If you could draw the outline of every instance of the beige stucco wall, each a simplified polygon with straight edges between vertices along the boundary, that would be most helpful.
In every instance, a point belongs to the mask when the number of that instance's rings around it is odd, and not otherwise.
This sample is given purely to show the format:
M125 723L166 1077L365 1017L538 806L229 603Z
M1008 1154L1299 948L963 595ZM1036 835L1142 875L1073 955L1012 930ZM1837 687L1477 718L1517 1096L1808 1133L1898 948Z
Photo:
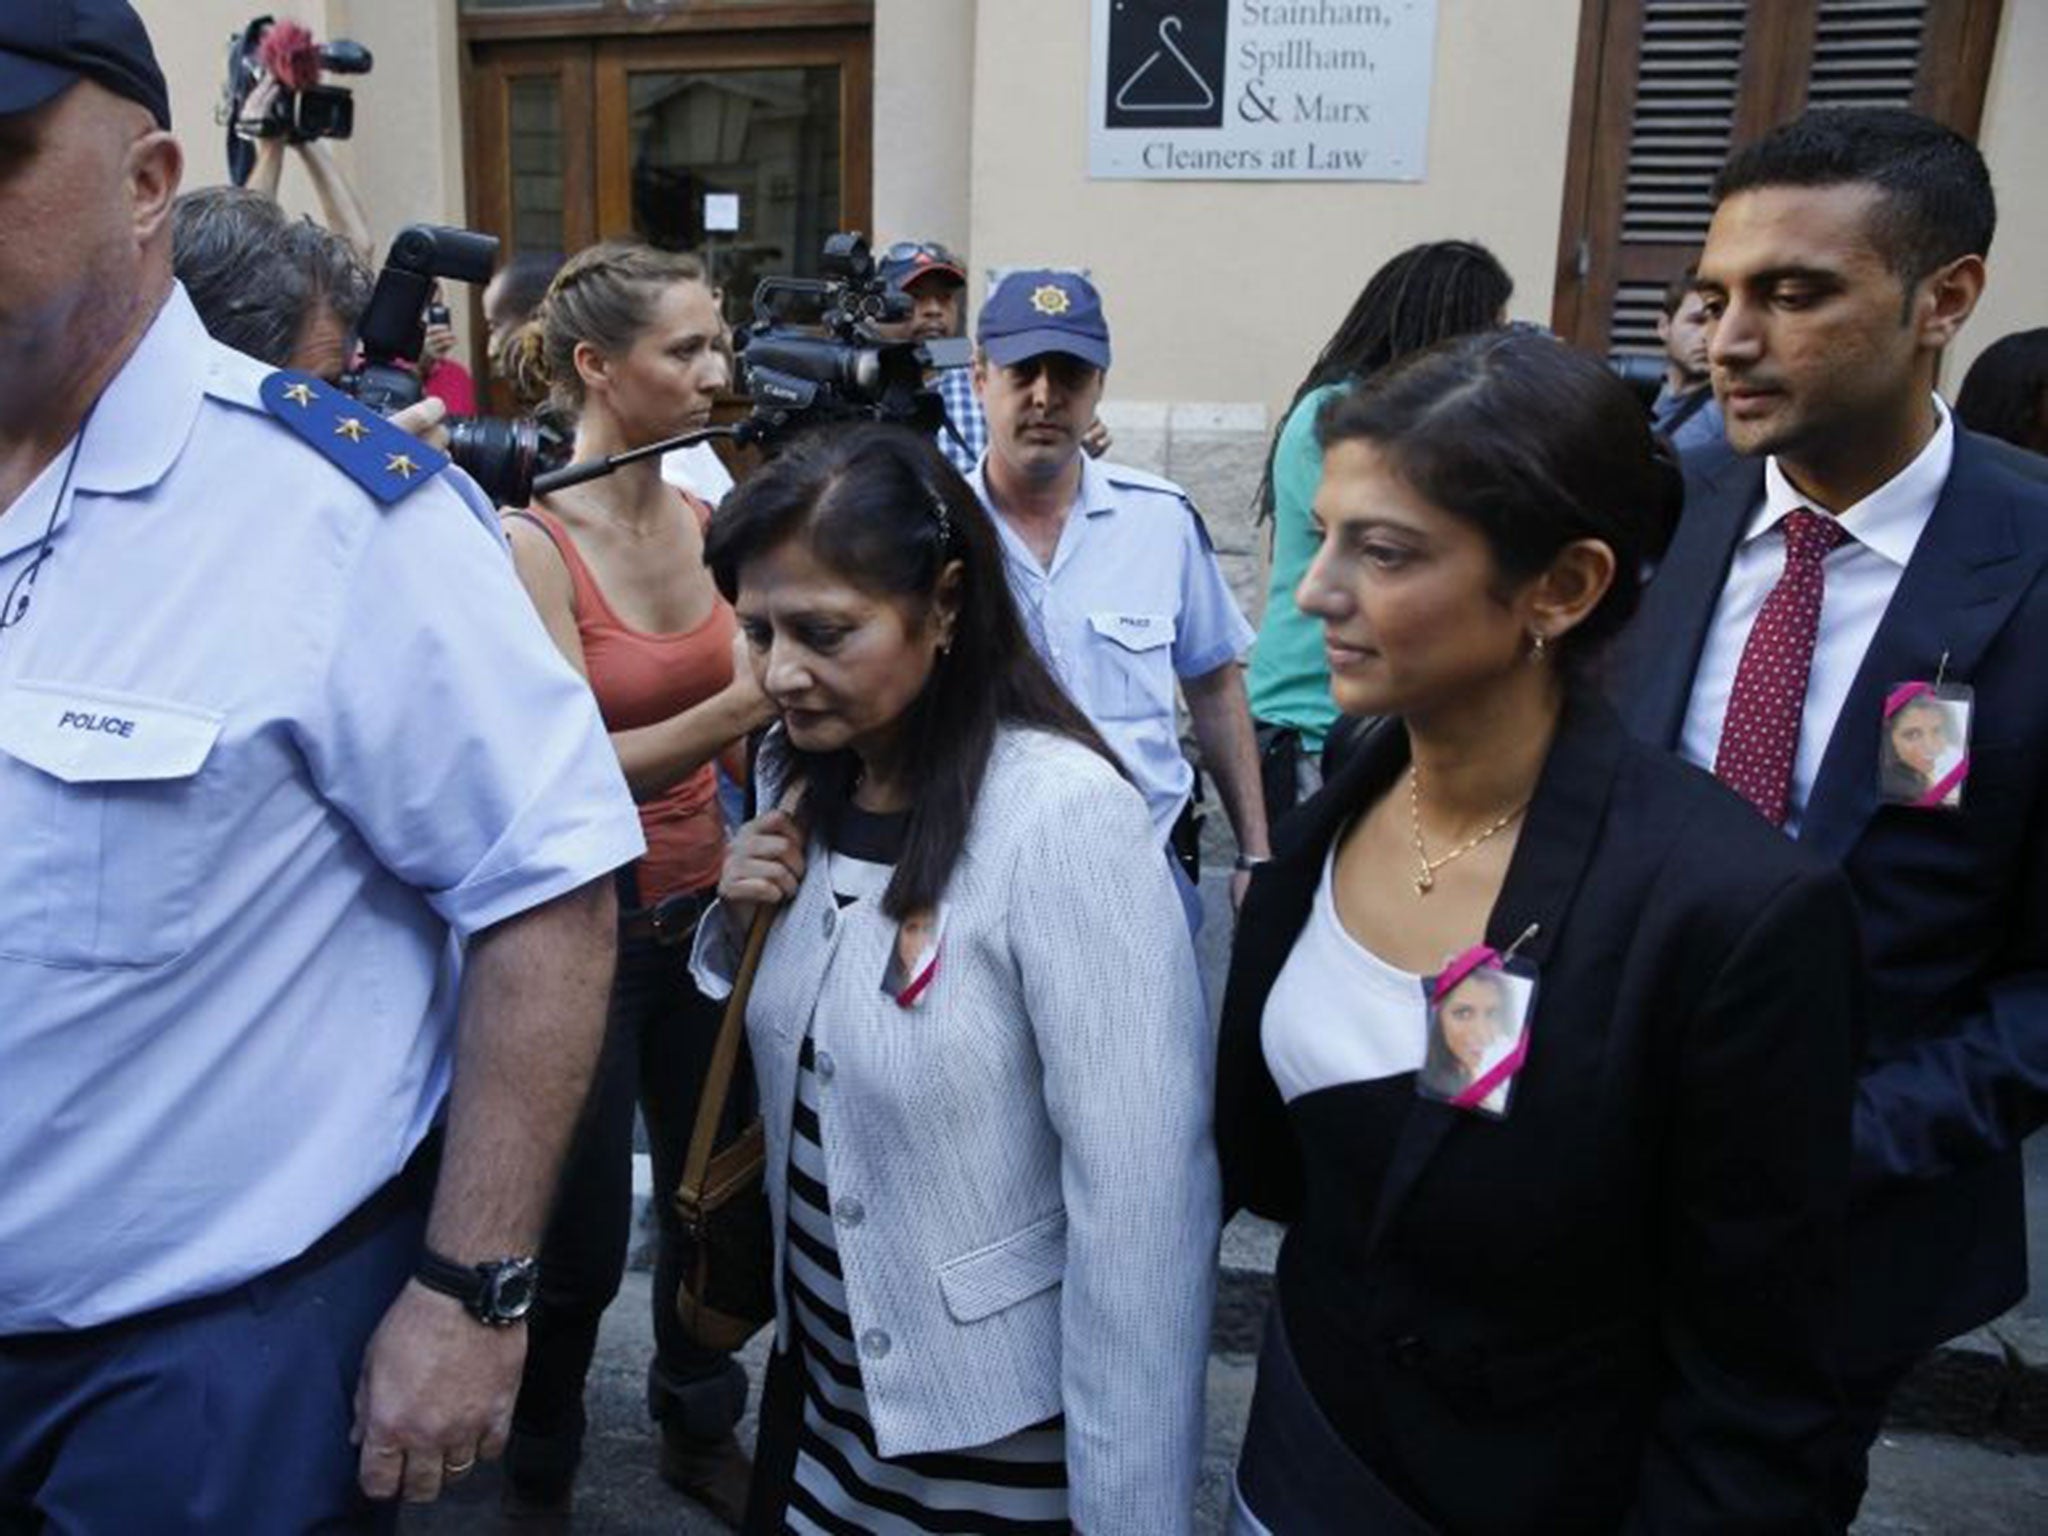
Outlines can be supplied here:
M1090 7L1082 0L1050 5L978 0L973 103L970 257L977 268L1045 264L1087 267L1104 293L1117 351L1111 390L1124 399L1282 403L1376 266L1413 242L1454 236L1479 239L1496 251L1516 279L1515 315L1547 320L1561 204L1579 0L1440 0L1426 180L1420 183L1090 181L1086 171Z
M276 0L276 4L252 5L243 0L135 0L136 8L148 28L170 91L174 127L186 152L185 185L189 188L223 184L227 179L223 128L213 121L224 79L228 40L258 14L268 13L302 22L322 37L331 36L329 14L336 7L332 0ZM279 196L298 211L312 211L310 193L301 177L288 173ZM335 146L344 166L355 175L353 145Z
M455 0L137 0L170 86L174 126L187 152L186 187L217 185L227 181L223 128L213 121L224 77L228 39L259 13L301 20L322 40L349 37L371 49L375 66L368 76L338 80L356 92L355 137L327 146L361 197L379 253L398 229L414 221L461 224L465 219L460 78ZM305 173L288 155L279 199L294 212L318 213ZM459 329L467 323L467 305L453 305Z
M969 238L976 6L967 0L877 0L874 37L872 234L880 241L933 238L962 251Z
M1990 262L1990 281L1976 314L1960 338L1943 376L1947 389L1957 388L1978 351L2011 331L2048 325L2048 218L2048 116L2039 93L2048 77L2048 0L2007 0L1978 141L1991 170L2001 215Z
M1580 0L1440 0L1426 181L1418 184L1091 181L1087 175L1088 0L876 0L873 225L880 238L937 237L963 250L980 281L989 268L1042 263L1088 267L1105 292L1118 352L1110 393L1130 457L1166 467L1174 442L1258 435L1374 267L1413 241L1457 235L1487 242L1516 277L1515 315L1541 320L1549 316ZM357 82L358 136L332 149L362 194L379 245L412 219L462 223L465 212L457 0L263 0L268 10L304 21L321 37L354 36L374 51L376 70ZM2048 267L2026 255L2048 246L2048 137L2034 92L2048 73L2048 0L2015 0L2005 8L1981 138L2001 196L2002 221L1990 288L1947 373L1952 386L1980 348L2007 331L2048 322ZM213 121L227 37L257 9L252 0L137 0L166 68L192 186L226 179L220 129ZM313 211L305 176L289 164L281 192L288 207Z
M1562 198L1580 0L1439 0L1426 179L1420 183L1091 181L1087 172L1090 6L1083 0L1046 4L975 0L970 120L947 120L945 98L890 102L899 135L909 136L908 114L922 114L922 135L967 150L969 174L959 189L977 305L991 269L1041 265L1087 268L1104 295L1116 354L1103 415L1116 434L1115 458L1166 473L1188 488L1205 511L1230 581L1250 614L1263 607L1263 536L1248 516L1273 418L1372 272L1399 249L1434 238L1477 238L1496 252L1516 280L1515 316L1547 320ZM885 95L902 86L905 67L883 74L892 32L905 41L931 31L933 0L877 0L877 225L912 199L883 196L890 171L880 137ZM938 200L953 181L935 177L918 212L937 230L950 210Z

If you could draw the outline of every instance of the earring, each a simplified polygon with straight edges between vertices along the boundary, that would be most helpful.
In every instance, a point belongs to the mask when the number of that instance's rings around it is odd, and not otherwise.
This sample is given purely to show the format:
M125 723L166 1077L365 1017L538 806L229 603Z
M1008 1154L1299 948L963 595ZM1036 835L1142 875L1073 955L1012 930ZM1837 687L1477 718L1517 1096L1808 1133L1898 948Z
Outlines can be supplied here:
M1541 664L1546 658L1548 639L1540 630L1531 630L1528 658L1532 664Z

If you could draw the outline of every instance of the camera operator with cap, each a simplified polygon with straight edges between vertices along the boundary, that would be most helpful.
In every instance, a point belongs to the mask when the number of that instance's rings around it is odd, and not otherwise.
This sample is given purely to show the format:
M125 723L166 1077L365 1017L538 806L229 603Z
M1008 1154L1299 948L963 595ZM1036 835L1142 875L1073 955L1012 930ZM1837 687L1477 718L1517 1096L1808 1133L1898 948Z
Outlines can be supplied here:
M989 424L989 448L969 480L995 516L1020 613L1041 654L1144 792L1162 845L1182 845L1195 776L1179 745L1174 686L1179 679L1205 763L1216 783L1240 850L1231 894L1240 900L1250 869L1269 854L1257 756L1240 662L1254 636L1225 583L1205 527L1183 489L1158 476L1089 458L1082 450L1085 427L1094 420L1111 354L1108 328L1095 287L1075 273L1044 270L1011 273L983 306L973 378ZM1179 857L1173 863L1191 930L1201 923L1200 895Z
M613 960L613 871L644 848L634 809L587 689L547 641L473 485L436 454L308 375L272 372L209 338L172 273L170 217L183 159L147 33L125 0L0 6L0 948L0 1530L214 1533L392 1529L396 1494L423 1501L502 1446L521 1366L541 1222L596 1051Z
M898 242L882 252L877 265L878 275L913 303L909 319L877 329L893 340L925 342L955 338L964 334L966 273L960 262L943 244L927 241ZM940 395L951 430L942 427L934 438L941 451L963 474L971 473L987 448L987 425L967 369L936 369L926 380Z

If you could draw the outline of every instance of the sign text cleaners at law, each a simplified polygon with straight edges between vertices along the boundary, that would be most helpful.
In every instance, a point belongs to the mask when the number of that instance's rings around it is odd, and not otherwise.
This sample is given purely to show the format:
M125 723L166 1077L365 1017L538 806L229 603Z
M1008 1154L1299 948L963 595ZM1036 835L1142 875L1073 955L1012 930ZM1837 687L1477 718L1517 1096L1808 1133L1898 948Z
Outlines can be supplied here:
M1090 174L1096 178L1420 181L1424 175L1436 14L1436 0L1093 0Z

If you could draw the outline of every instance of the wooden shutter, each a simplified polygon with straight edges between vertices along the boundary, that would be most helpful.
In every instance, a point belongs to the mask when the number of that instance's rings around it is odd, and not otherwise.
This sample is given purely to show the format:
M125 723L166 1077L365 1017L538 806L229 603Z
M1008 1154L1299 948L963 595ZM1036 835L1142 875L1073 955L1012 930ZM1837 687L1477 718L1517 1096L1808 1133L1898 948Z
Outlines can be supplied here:
M1610 312L1613 350L1656 350L1655 327L1667 270L1675 263L1681 268L1703 241L1710 214L1710 186L1731 149L1742 80L1742 59L1750 6L1746 0L1643 0L1642 30L1621 209L1620 243L1629 259L1617 264Z
M1807 95L1808 106L1820 107L1911 106L1914 98L1929 7L1926 0L1819 0Z
M1552 325L1567 339L1600 352L1657 352L1655 326L1665 284L1697 256L1710 219L1710 185L1730 152L1811 106L1911 106L1975 136L2002 0L1585 0Z

